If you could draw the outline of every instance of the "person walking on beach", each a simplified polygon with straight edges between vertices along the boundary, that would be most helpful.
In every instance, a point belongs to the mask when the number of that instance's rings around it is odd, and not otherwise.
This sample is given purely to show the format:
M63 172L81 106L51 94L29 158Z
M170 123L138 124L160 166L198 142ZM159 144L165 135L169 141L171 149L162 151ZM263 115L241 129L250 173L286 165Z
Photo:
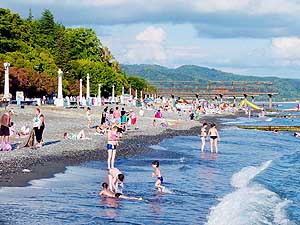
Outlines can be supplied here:
M152 177L156 177L157 179L155 183L155 187L158 188L159 191L162 191L164 187L163 185L162 187L163 182L163 178L161 174L161 171L159 167L159 161L155 160L157 161L153 161L152 163L152 166L154 170L154 173L152 173Z
M116 107L113 113L114 120L120 124L121 124L121 112L120 112L118 107Z
M87 119L87 127L90 128L91 128L91 121L92 123L91 114L91 108L89 107L87 107L86 115Z
M107 162L108 169L114 168L114 164L116 155L116 149L118 144L118 140L117 130L118 130L116 126L115 125L112 129L107 132L107 151L108 155Z
M108 174L109 188L112 192L119 193L118 187L119 183L120 182L122 183L120 184L123 190L124 186L124 181L125 177L124 176L120 170L116 168L111 168L110 170L109 168Z
M135 114L131 108L129 115L130 121L130 125L131 129L138 129L136 126L137 118Z
M105 124L106 122L107 113L108 107L105 107L102 113L101 118L101 125Z
M208 134L210 137L210 152L213 153L213 148L215 148L215 152L218 153L218 141L220 141L220 139L218 131L216 128L216 126L213 122L211 125L211 127L208 132Z
M10 129L9 129L11 122L11 118L14 112L12 111L14 110L9 110L8 112L3 114L1 118L1 126L0 130L1 142L1 150L3 151L7 151L11 150L10 139Z
M207 123L203 123L203 125L201 129L201 133L200 135L202 144L201 147L201 152L204 152L206 141L207 133L207 129L208 125Z
M37 143L36 147L42 147L42 143L43 141L42 137L45 126L44 120L44 116L41 112L40 108L36 108L35 112L35 116L33 120L33 127L35 134Z

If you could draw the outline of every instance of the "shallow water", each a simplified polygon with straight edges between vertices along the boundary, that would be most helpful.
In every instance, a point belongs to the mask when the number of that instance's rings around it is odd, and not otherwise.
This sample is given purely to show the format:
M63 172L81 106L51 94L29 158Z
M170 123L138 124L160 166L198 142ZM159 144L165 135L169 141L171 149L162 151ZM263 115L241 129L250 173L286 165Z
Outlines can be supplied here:
M100 199L97 195L106 174L104 162L91 162L75 167L68 167L65 173L57 174L52 178L32 181L30 187L0 188L0 223L7 224L206 224L239 224L243 225L252 224L300 224L300 197L299 188L300 162L299 139L294 139L290 133L282 133L275 135L269 132L236 129L232 127L221 131L220 154L212 155L208 153L200 154L200 148L199 137L177 137L165 140L157 146L152 146L153 151L133 157L117 160L117 166L125 173L125 183L124 194L131 196L144 197L145 201L132 201L109 199ZM154 188L155 179L151 177L153 170L150 163L154 160L159 160L166 187L171 192L160 194ZM227 119L224 123L233 121Z

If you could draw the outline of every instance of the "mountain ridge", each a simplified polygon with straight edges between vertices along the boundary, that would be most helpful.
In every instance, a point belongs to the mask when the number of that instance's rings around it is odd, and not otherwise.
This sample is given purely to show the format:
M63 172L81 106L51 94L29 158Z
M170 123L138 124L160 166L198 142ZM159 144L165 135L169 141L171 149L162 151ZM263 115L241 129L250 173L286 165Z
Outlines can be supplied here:
M275 89L280 93L274 97L275 100L298 100L300 97L300 79L285 78L281 78L274 76L269 76L263 77L251 75L243 75L226 72L212 68L194 65L183 65L176 68L170 68L156 64L121 64L121 70L130 76L137 76L145 79L151 83L152 80L165 80L184 81L188 80L197 82L214 81L263 81L272 82Z

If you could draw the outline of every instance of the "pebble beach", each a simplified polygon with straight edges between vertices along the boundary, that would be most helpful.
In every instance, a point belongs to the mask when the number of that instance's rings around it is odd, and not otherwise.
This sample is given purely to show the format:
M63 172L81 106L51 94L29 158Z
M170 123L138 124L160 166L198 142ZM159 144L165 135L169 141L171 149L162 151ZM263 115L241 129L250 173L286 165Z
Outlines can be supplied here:
M20 138L13 138L10 140L15 150L7 152L0 152L0 186L25 186L30 179L48 177L54 173L63 172L65 166L79 164L86 161L95 160L106 160L106 136L95 135L95 129L87 128L86 109L65 109L48 106L44 106L40 108L45 117L45 122L46 126L43 137L44 147L36 149L30 148L23 148L17 149L17 146L23 146L28 137ZM199 121L192 121L187 118L178 116L175 112L164 112L163 115L169 121L171 125L167 127L152 127L154 111L149 110L145 110L144 116L138 116L138 108L131 108L125 107L127 111L134 110L138 118L137 129L128 130L120 141L120 145L118 149L117 158L126 157L131 155L148 151L150 146L158 143L165 138L180 135L194 135L198 134L200 125ZM30 125L34 114L35 107L28 106L23 109L14 107L8 107L14 109L15 113L12 119L17 129L26 124ZM67 140L63 139L64 132L78 133L82 128L87 136L87 140ZM92 127L99 124L103 107L94 107L92 110Z

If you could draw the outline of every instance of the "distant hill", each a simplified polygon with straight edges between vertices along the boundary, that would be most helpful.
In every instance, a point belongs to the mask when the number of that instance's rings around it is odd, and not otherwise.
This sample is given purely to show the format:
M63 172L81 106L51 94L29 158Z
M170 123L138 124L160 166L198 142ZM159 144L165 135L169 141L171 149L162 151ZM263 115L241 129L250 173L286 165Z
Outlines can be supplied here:
M140 65L120 65L123 72L130 76L131 75L138 76L144 78L149 81L164 80L174 80L178 81L182 80L201 81L209 81L207 80L216 81L270 81L274 83L274 88L280 94L275 97L275 100L285 101L290 100L300 100L300 79L286 79L275 77L270 77L248 76L240 75L229 73L214 69L192 65L184 65L174 69L165 67L158 65L152 65L142 64Z

